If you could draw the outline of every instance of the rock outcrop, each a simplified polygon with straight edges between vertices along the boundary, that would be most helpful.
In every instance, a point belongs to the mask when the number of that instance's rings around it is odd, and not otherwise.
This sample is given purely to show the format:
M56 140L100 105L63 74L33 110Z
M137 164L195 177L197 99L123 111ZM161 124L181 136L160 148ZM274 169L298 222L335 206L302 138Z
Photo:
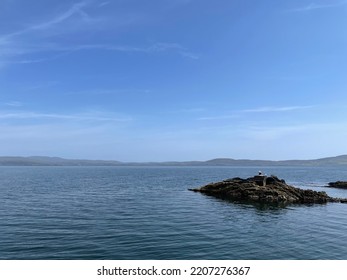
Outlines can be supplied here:
M346 189L347 189L347 181L337 181L335 182L330 182L327 187L335 188Z
M265 203L286 203L308 204L334 202L347 202L343 199L333 198L329 196L324 192L319 192L311 190L306 190L294 187L289 185L284 181L273 175L268 177L262 176L255 176L247 179L237 178L228 179L220 182L212 183L197 189L189 189L192 191L201 193L219 198L226 199L233 201Z

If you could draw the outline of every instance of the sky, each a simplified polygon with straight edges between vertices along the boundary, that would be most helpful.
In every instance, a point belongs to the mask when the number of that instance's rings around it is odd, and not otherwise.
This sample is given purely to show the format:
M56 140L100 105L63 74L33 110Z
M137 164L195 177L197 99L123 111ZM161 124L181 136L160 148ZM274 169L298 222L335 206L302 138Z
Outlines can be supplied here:
M55 156L67 158L116 160L128 162L206 160L218 158L284 160L285 159L310 159L347 154L347 1L341 0L140 0L30 0L0 0L0 156Z

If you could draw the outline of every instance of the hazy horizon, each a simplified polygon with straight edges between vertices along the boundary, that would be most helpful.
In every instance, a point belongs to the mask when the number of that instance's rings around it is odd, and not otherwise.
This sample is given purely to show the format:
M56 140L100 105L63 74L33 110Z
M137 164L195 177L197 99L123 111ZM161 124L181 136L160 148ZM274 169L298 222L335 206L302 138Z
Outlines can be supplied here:
M54 158L66 160L89 161L111 161L123 163L151 163L151 162L155 163L178 162L204 162L216 160L233 160L240 161L244 160L249 161L275 161L273 162L282 161L307 161L324 159L329 158L334 158L347 156L347 155L339 155L320 158L308 158L304 159L290 158L284 159L274 160L263 158L238 158L218 157L212 158L199 160L193 159L178 161L167 159L169 160L157 161L121 161L116 159L94 158L96 159L86 158L73 158L57 156L34 155L25 156L17 155L0 155L0 159L5 157L14 158L49 158L54 159Z
M202 161L217 158L280 160L293 159L314 159L347 154L346 142L347 134L347 32L347 1L333 0L295 0L291 1L223 0L219 1L199 0L104 1L88 0L32 1L17 0L0 2L0 154L25 156L40 155L67 158L116 160L124 162Z

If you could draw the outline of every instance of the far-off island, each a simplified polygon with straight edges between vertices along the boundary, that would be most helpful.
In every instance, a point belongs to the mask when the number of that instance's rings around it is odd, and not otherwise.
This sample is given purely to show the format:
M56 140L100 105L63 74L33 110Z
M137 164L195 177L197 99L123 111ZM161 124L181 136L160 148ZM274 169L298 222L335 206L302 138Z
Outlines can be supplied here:
M189 189L190 191L199 192L211 196L232 201L245 202L270 203L291 204L289 203L298 204L307 204L335 202L347 203L347 199L343 198L335 198L328 196L326 192L321 192L302 189L288 185L283 179L279 179L278 177L273 175L269 176L265 176L260 173L259 175L245 179L237 177L219 182L211 183L199 188L193 189Z

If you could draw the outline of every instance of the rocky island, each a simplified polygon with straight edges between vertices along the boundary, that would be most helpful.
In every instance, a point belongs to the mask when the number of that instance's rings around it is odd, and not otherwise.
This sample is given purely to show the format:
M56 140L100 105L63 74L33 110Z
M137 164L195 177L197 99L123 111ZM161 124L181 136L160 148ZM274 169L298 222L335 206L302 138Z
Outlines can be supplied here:
M335 188L346 189L347 189L347 181L337 181L335 182L330 182L327 187Z
M311 190L305 190L288 185L285 181L273 175L269 176L264 176L260 175L244 179L238 177L214 183L208 184L200 188L194 189L188 189L191 191L203 193L203 194L233 201L246 202L269 203L282 203L287 204L291 203L302 204L325 203L330 202L342 202L346 203L347 199L334 198L329 196L324 192L319 192Z

